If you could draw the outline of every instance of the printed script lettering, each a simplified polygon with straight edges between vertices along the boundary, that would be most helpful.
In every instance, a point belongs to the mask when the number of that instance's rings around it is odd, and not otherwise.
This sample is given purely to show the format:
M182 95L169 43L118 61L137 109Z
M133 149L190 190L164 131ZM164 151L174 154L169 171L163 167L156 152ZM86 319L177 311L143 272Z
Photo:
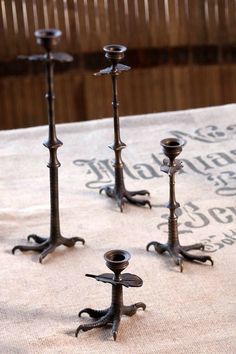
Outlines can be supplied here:
M195 203L189 202L180 207L176 212L178 216L182 216L179 219L179 234L185 234L192 233L196 230L200 231L199 232L199 237L201 237L201 242L205 244L205 249L209 252L214 252L221 248L225 247L227 245L233 245L236 241L236 228L234 228L236 221L236 207L230 206L224 208L215 206L203 211ZM217 235L209 235L205 234L206 230L207 230L206 226L211 226L212 224L216 225L218 230L221 226L229 226L229 228L226 232L224 227L223 228L225 230ZM164 220L158 224L157 227L163 233L168 233L168 219L169 215L167 211L159 216ZM153 205L153 207L162 208L166 207L163 205ZM184 236L181 238L184 239Z
M232 139L232 147L236 146L235 140L236 130L236 125L231 125L221 128L215 125L209 125L199 128L192 133L174 130L169 132L174 136L183 139L186 143L189 139L203 143L206 147L203 151L206 153L189 158L190 159L183 158L184 169L180 171L180 174L187 174L191 175L196 174L203 177L203 182L209 184L209 191L218 196L226 197L236 197L236 148L228 150L207 153L207 149L207 144L223 143L216 145L224 147L224 143ZM179 234L193 233L194 230L202 230L199 236L205 244L205 247L208 252L214 252L226 246L233 245L236 241L236 228L234 227L236 220L236 216L235 199L233 198L226 208L221 205L215 205L210 207L206 210L201 210L200 206L191 201L185 204L176 211L180 217L179 220ZM114 184L114 168L111 161L108 159L99 160L95 158L89 159L78 159L73 161L74 165L80 168L88 177L86 183L86 187L90 189L98 189L105 185L110 185ZM131 180L150 180L163 178L163 173L159 172L163 159L163 154L150 153L145 160L131 165L124 165L124 175ZM157 226L163 233L167 232L168 211L166 210L161 216L162 221ZM217 234L209 234L210 225L215 225L218 231ZM163 208L165 205L153 205L154 208Z
M203 156L196 156L191 159L182 159L185 168L179 173L187 174L191 174L193 173L204 176L208 182L214 185L213 186L217 195L226 196L232 196L236 195L236 173L233 171L236 170L236 149L228 152L219 152L207 154ZM98 189L107 184L113 185L114 181L114 169L111 161L107 159L103 160L98 160L93 158L91 159L78 159L74 161L74 164L85 169L87 175L91 176L90 180L86 183L86 188ZM162 164L162 158L153 153L151 156L151 163L137 163L131 166L124 166L124 174L133 180L137 180L141 179L145 180L163 178L163 174L160 173L160 167Z

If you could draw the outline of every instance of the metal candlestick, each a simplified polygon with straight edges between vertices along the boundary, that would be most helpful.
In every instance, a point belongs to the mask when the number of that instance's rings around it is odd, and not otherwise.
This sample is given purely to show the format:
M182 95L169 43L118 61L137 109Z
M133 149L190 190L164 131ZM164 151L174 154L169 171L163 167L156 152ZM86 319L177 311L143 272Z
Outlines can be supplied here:
M179 242L178 231L178 218L175 211L180 205L175 198L175 173L179 171L183 166L181 161L175 158L182 152L182 147L185 143L180 139L172 138L168 138L161 141L161 145L164 153L168 158L163 160L163 165L161 166L161 170L169 175L170 191L170 198L167 207L170 211L168 222L168 240L166 244L162 244L158 242L154 241L149 243L146 248L147 248L147 252L152 244L153 245L157 253L163 254L167 250L174 260L175 264L180 266L180 271L183 272L183 258L192 261L197 260L195 261L205 262L209 260L213 266L213 261L210 256L196 255L191 254L186 251L197 249L204 250L204 244L200 243L185 246L181 246Z
M76 337L80 330L85 331L104 326L108 324L112 324L112 332L114 340L116 340L119 326L122 315L133 316L139 307L145 310L146 306L143 302L139 302L126 307L123 303L123 286L128 287L141 287L143 283L142 279L135 275L130 273L120 274L128 265L128 262L131 256L127 251L119 250L112 250L105 253L104 258L105 258L107 267L114 272L114 275L110 273L106 273L99 275L86 274L86 276L94 278L98 281L112 284L112 297L111 306L104 310L96 310L89 308L84 309L79 312L79 316L84 313L88 313L90 317L98 319L92 323L84 324L79 326L76 331Z
M49 132L48 139L42 144L49 149L50 158L47 166L50 172L50 201L51 205L50 222L50 234L49 238L40 237L34 234L28 236L28 240L32 239L37 243L32 245L17 245L12 250L13 255L17 249L21 251L34 251L41 252L39 260L40 264L46 256L54 251L56 247L63 245L69 247L73 247L77 241L85 243L84 239L79 237L73 237L68 239L63 237L60 232L59 209L58 177L58 169L60 166L57 156L57 149L64 144L57 138L56 133L55 120L54 101L55 97L54 92L53 78L54 70L54 64L56 61L63 62L69 62L73 60L71 56L65 53L52 53L52 48L59 42L62 32L56 29L43 29L35 32L37 43L45 49L46 54L35 55L28 57L21 57L22 59L26 59L32 61L43 61L46 65L46 77L48 89L46 96L48 104L48 118Z
M127 71L131 68L119 63L120 60L124 58L124 54L127 48L121 45L108 45L103 48L105 52L105 57L110 60L112 64L110 67L106 68L95 74L97 76L107 75L111 75L112 83L112 87L113 99L112 104L113 108L114 130L114 145L109 146L115 153L115 161L114 165L115 173L115 184L113 189L111 186L105 186L100 189L101 194L103 190L108 197L116 199L116 200L121 212L123 211L123 207L125 200L131 204L142 205L148 205L151 209L151 204L149 200L142 200L133 198L133 196L138 195L151 195L147 190L132 191L127 191L125 187L123 173L123 168L124 164L121 157L121 151L127 146L121 141L120 134L120 127L118 107L119 105L118 97L117 80L118 75L123 71Z

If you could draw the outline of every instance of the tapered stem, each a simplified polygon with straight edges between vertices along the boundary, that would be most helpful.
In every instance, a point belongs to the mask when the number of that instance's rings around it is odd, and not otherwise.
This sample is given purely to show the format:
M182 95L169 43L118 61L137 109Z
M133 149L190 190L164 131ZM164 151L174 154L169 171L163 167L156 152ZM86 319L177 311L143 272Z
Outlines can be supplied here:
M176 204L175 195L175 175L171 175L169 178L169 188L170 192L169 199L170 197L169 201L170 217L174 217L175 215Z
M114 72L111 76L112 80L112 92L113 96L112 103L113 108L114 126L114 133L115 143L117 146L120 142L120 130L119 117L119 113L118 109L119 105L118 96L117 77L117 76Z
M48 114L49 134L49 140L51 140L56 136L55 127L55 116L54 99L55 101L54 88L53 78L54 70L54 64L52 60L51 59L52 54L49 52L47 54L46 70L46 74L48 91L46 95L46 96L48 103Z
M120 285L112 285L112 305L116 311L121 311L123 306L123 286L119 284Z
M119 113L118 109L119 105L118 96L117 79L117 75L118 74L114 73L111 75L112 81L112 93L113 97L112 102L113 109L114 129L114 144L115 158L115 162L114 167L117 168L123 168L123 162L121 158L121 152L120 148L122 144L120 136L120 130Z
M50 237L52 241L56 241L57 238L60 233L60 229L59 208L59 203L58 182L58 168L56 167L57 168L52 167L51 169L50 167L50 198L51 202L50 223Z
M48 103L48 126L49 124L48 140L44 144L49 150L49 154L50 156L48 166L50 170L49 172L50 176L50 203L51 207L50 218L50 237L52 242L56 241L57 238L60 234L59 202L58 181L58 168L60 167L60 163L57 158L57 148L63 144L57 139L56 133L55 120L55 112L54 103L55 97L54 92L53 77L53 73L54 65L51 59L51 52L47 53L46 71L48 91L46 95Z
M168 242L171 246L172 245L176 244L178 241L178 218L175 211L178 207L178 203L176 202L175 193L175 173L174 173L170 175L169 176L169 202L168 207L170 212L168 222ZM170 161L170 167L173 167L174 163L174 162L171 158Z
M122 145L123 145L120 136L120 130L119 113L118 109L119 105L118 97L117 76L118 74L114 72L111 76L112 80L112 96L113 94L112 103L113 108L114 130L114 143L113 147L115 154L115 161L113 165L115 170L115 186L119 185L124 185L123 169L124 165L121 157ZM114 63L113 68L115 71L115 65Z

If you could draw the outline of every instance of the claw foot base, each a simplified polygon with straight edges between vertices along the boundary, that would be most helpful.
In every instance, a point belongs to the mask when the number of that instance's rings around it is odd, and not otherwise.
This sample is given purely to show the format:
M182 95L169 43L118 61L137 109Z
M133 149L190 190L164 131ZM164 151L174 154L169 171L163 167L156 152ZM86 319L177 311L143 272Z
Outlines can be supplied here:
M83 324L78 327L75 333L76 338L78 335L79 331L84 331L84 332L88 331L92 329L102 327L111 324L112 326L112 332L113 338L116 342L120 322L122 315L133 316L137 312L138 308L146 309L146 305L141 302L128 306L123 305L121 309L117 309L114 305L109 308L104 310L96 310L89 308L82 309L79 313L79 317L84 313L86 313L93 318L97 320L95 322Z
M182 246L178 243L174 245L166 244L162 244L158 242L154 241L152 241L147 245L146 250L149 251L150 246L154 246L155 251L160 254L161 254L167 251L173 259L176 265L180 266L180 272L183 272L183 260L186 259L190 261L196 261L201 262L203 263L207 261L211 262L212 267L214 263L211 257L207 255L194 255L186 251L193 250L204 250L204 244L200 243L191 245L183 246Z
M31 244L25 245L19 245L15 246L12 250L12 254L14 254L16 250L25 251L35 251L40 253L39 258L39 262L42 263L42 261L47 255L51 253L58 247L62 245L66 246L67 247L72 247L74 246L76 242L81 242L82 244L86 243L84 239L79 237L66 238L60 235L55 238L55 240L50 237L51 238L46 238L40 237L34 234L27 236L27 238L29 242L31 238L35 241L35 244L29 245Z
M143 206L148 205L151 210L152 207L150 201L145 199L143 200L134 198L135 195L139 195L143 196L144 195L148 195L149 197L150 193L146 190L132 191L127 191L124 187L120 188L113 187L109 186L105 186L101 188L99 192L100 194L104 191L108 197L109 197L116 200L121 212L123 212L123 209L125 202L135 205L139 206Z

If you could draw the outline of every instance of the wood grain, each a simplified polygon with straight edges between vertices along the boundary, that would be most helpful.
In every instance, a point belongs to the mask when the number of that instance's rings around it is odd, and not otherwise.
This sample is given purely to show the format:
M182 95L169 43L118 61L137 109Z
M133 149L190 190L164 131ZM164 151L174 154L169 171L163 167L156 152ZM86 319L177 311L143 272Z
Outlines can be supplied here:
M139 114L207 106L236 102L236 0L0 0L0 104L1 114L0 129L8 129L43 124L47 123L45 92L44 71L43 66L24 63L16 59L18 55L29 55L41 52L35 40L34 31L40 28L61 28L63 35L58 50L68 52L74 56L74 62L69 66L56 66L55 82L56 100L56 122L69 122L107 117L112 115L111 98L111 85L109 77L94 78L93 73L109 65L102 51L104 45L114 43L124 44L129 48L124 62L132 67L131 71L122 74L119 80L120 115Z

